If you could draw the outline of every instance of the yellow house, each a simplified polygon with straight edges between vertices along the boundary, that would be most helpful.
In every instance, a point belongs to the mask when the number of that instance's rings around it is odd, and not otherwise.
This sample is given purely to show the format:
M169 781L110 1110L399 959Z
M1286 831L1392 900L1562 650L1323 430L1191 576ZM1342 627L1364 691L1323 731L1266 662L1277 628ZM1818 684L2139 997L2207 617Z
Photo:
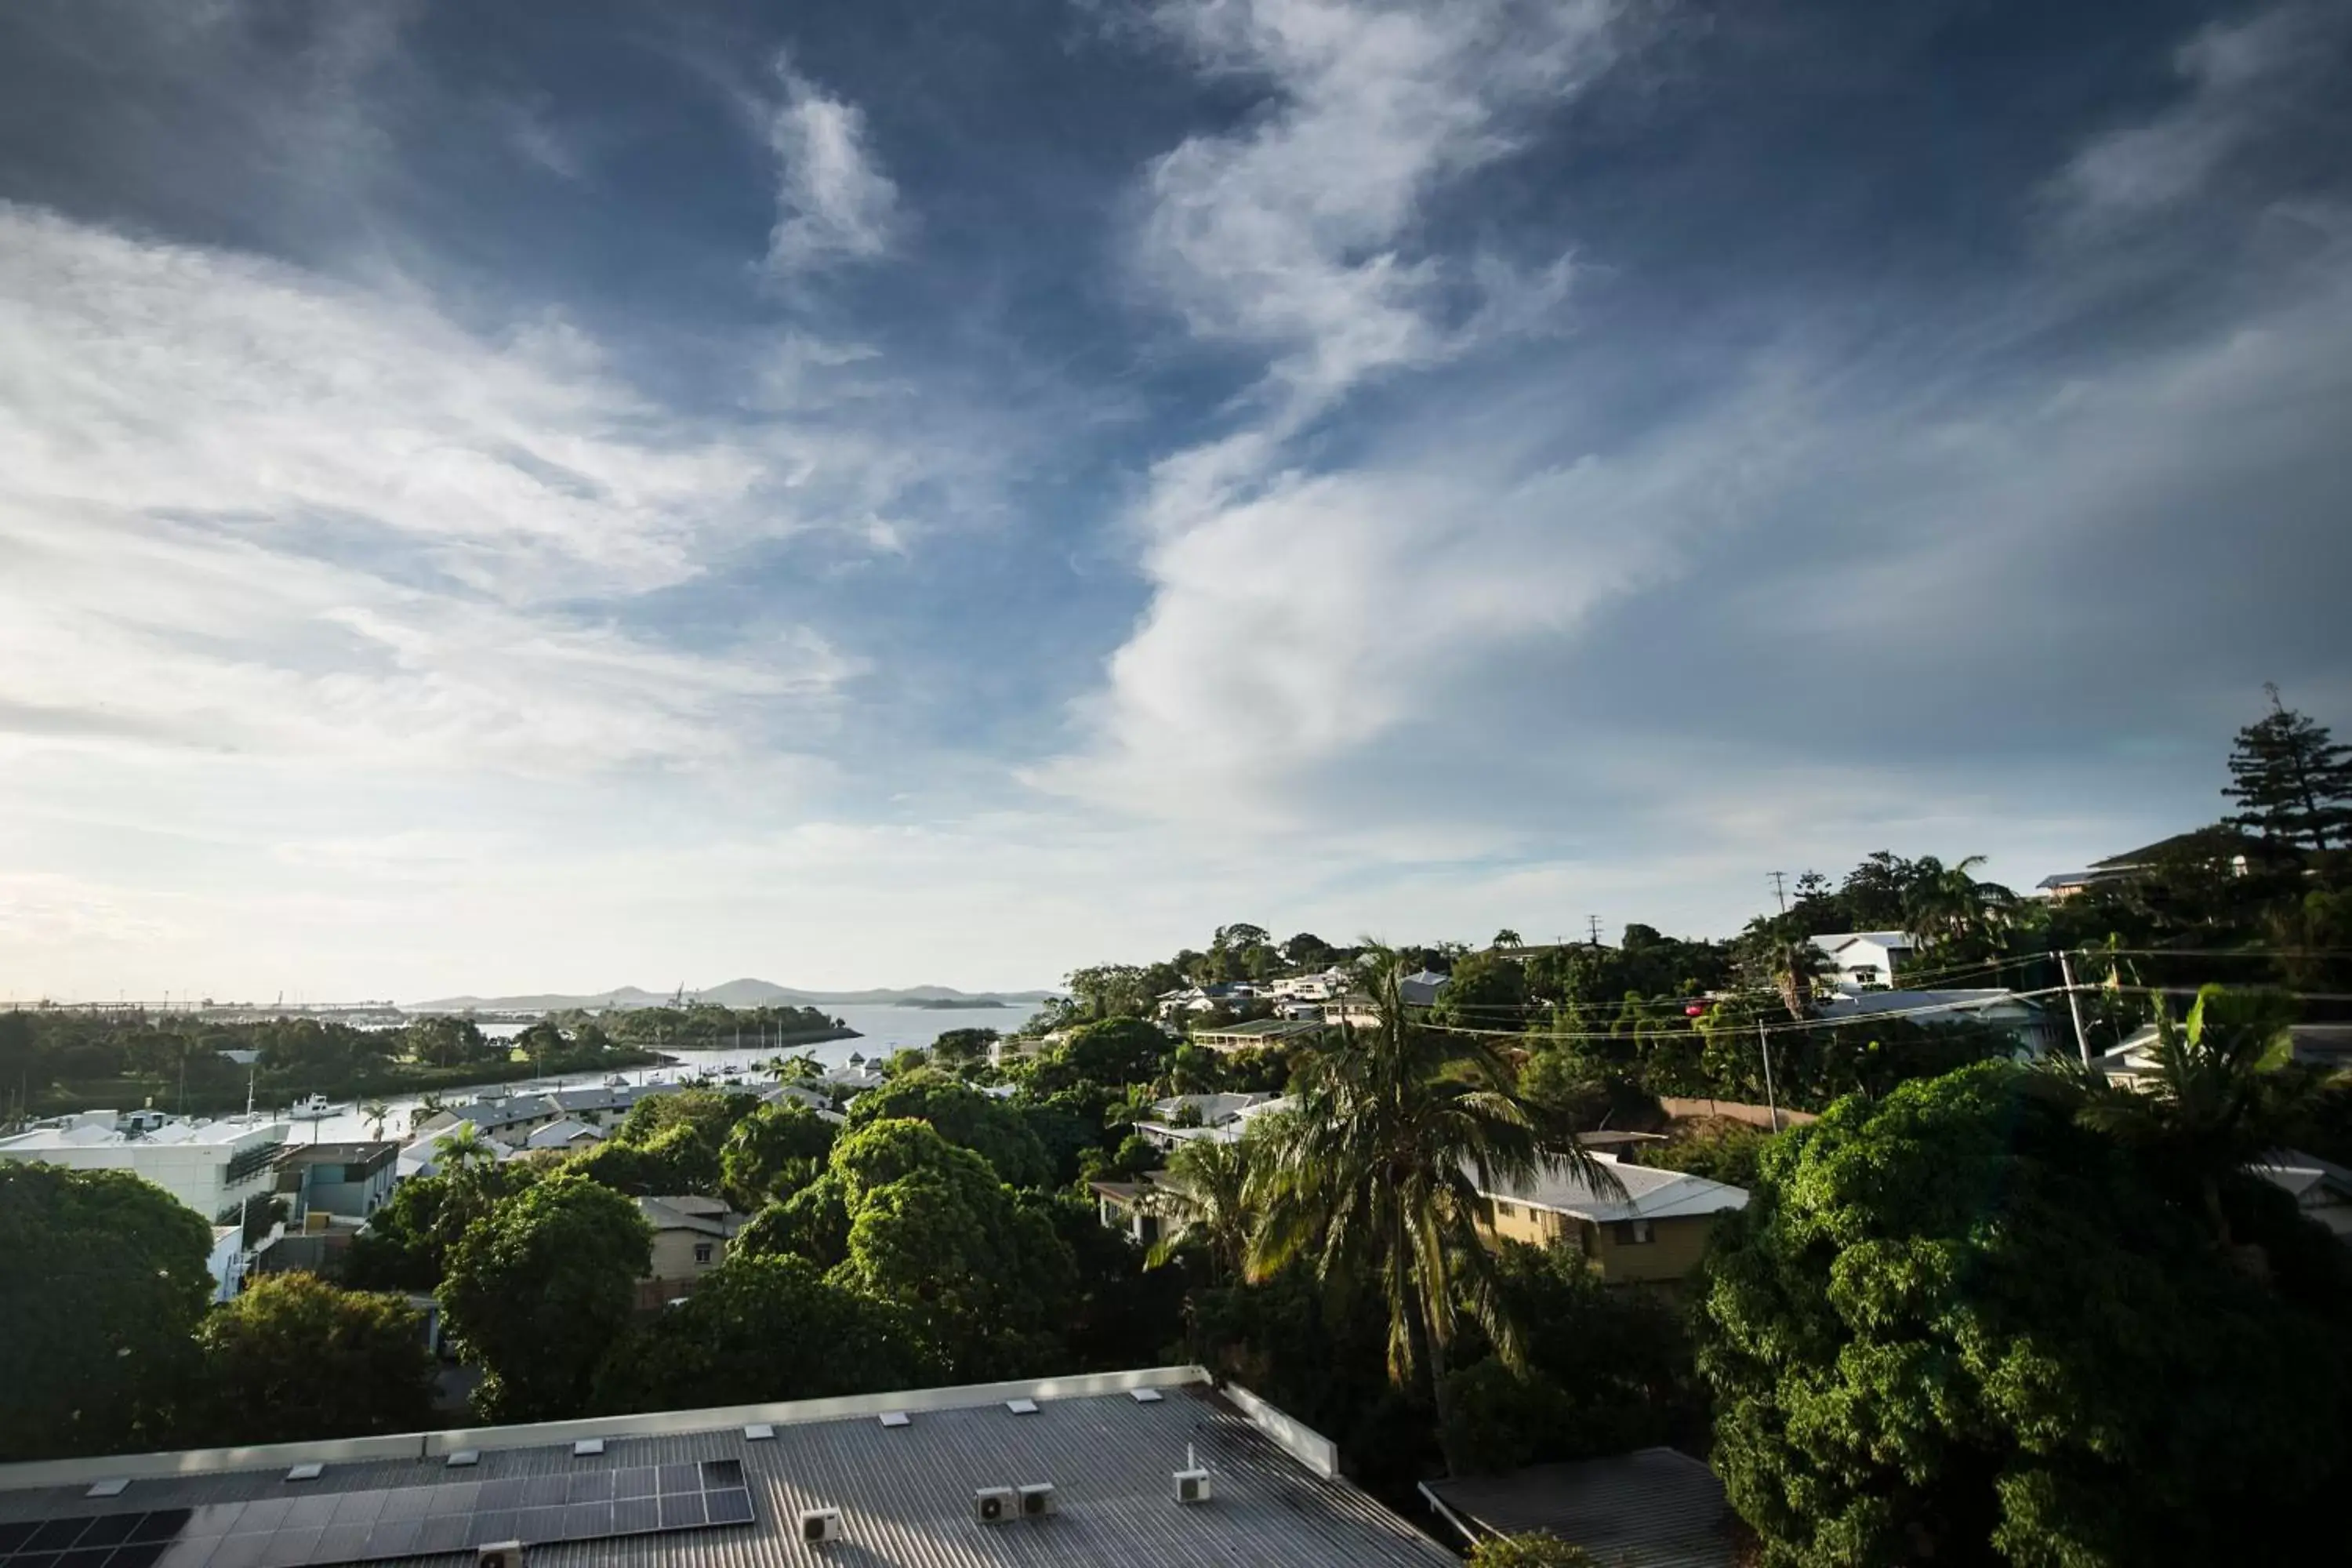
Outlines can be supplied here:
M1577 1247L1608 1283L1678 1281L1697 1265L1717 1215L1745 1208L1748 1195L1745 1190L1686 1173L1623 1163L1609 1153L1595 1152L1595 1159L1620 1180L1624 1195L1597 1192L1572 1172L1544 1173L1527 1183L1500 1184L1484 1194L1491 1209L1484 1228L1490 1238L1518 1240L1539 1246L1564 1244Z
M640 1310L652 1310L690 1293L700 1278L724 1260L731 1239L748 1219L719 1198L683 1195L643 1196L635 1200L653 1230L651 1272L637 1285Z

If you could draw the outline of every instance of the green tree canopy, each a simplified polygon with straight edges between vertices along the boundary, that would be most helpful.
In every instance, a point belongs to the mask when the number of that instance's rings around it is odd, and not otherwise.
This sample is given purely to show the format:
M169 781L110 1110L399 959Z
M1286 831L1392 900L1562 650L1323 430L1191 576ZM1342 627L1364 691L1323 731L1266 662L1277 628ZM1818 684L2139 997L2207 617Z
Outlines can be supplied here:
M760 1106L758 1096L739 1091L723 1092L694 1089L646 1096L637 1100L613 1136L624 1142L646 1146L669 1128L683 1125L691 1127L715 1154L735 1124Z
M1478 1542L1466 1556L1467 1568L1593 1568L1594 1559L1581 1548L1542 1531L1511 1536L1488 1538Z
M615 1136L571 1156L566 1168L620 1192L636 1195L688 1194L711 1195L719 1192L721 1177L721 1151L710 1142L703 1127L681 1121L661 1127L642 1141Z
M594 1405L599 1411L625 1412L824 1397L925 1385L938 1377L904 1314L892 1306L827 1281L816 1267L799 1256L738 1253L699 1279L691 1297L615 1344L598 1374Z
M1051 1362L1057 1326L1066 1321L1075 1284L1070 1257L1046 1219L1020 1206L992 1167L973 1151L950 1144L927 1122L896 1119L858 1127L836 1142L830 1174L839 1179L848 1226L845 1258L829 1278L863 1294L903 1308L917 1326L919 1340L959 1380L972 1381L1019 1375Z
M1014 1109L933 1068L907 1073L857 1097L847 1114L849 1129L866 1128L880 1121L912 1118L928 1123L950 1142L980 1154L1001 1179L1016 1185L1039 1185L1050 1179L1051 1166L1046 1152Z
M310 1274L291 1273L259 1277L235 1301L207 1318L197 1337L203 1358L202 1393L190 1441L205 1447L295 1442L375 1434L420 1431L433 1425L434 1362L425 1345L421 1316L398 1296L341 1289Z
M788 1197L823 1173L835 1139L835 1127L801 1102L786 1100L757 1110L736 1124L721 1152L721 1182L730 1199L744 1211L756 1211L765 1201Z
M507 1421L558 1420L584 1409L597 1365L631 1319L635 1284L651 1268L651 1230L633 1200L567 1170L499 1203L467 1229L452 1252L438 1296L449 1331L465 1356L487 1371L475 1400L481 1415Z
M10 1162L0 1163L0 1459L27 1459L160 1447L193 1362L193 1334L215 1288L206 1268L212 1237L205 1222L159 1187L124 1172L85 1172Z
M1717 1403L1716 1468L1774 1564L1871 1564L1898 1561L2092 1565L2293 1561L2290 1542L2320 1539L2347 1476L2352 1373L2340 1328L2351 1297L2342 1249L2273 1189L2233 1188L2242 1226L2264 1236L2274 1268L2266 1284L2212 1247L2192 1212L2167 1202L2128 1149L2080 1122L2043 1074L1989 1062L1898 1089L1877 1105L1854 1099L1768 1144L1751 1204L1720 1233L1699 1320L1699 1363Z
M997 1029L984 1027L961 1027L941 1032L931 1044L931 1059L933 1064L947 1072L957 1075L988 1063L991 1047L1002 1037Z

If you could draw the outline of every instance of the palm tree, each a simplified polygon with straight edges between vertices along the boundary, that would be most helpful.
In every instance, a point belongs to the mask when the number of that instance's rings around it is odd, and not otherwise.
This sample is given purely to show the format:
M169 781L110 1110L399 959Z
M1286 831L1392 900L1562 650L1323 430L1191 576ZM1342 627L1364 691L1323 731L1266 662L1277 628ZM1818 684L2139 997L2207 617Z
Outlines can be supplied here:
M1306 1068L1294 1110L1252 1155L1244 1195L1261 1216L1247 1252L1248 1273L1260 1280L1302 1260L1334 1291L1365 1281L1377 1287L1389 1315L1388 1369L1398 1384L1426 1376L1451 1463L1447 1359L1464 1313L1486 1331L1507 1365L1523 1364L1521 1338L1502 1307L1496 1260L1479 1234L1490 1194L1549 1170L1574 1170L1597 1190L1622 1190L1612 1174L1582 1150L1562 1115L1517 1094L1511 1066L1484 1037L1425 1029L1408 1021L1401 996L1402 960L1393 952L1372 945L1370 980L1378 1022L1368 1030L1343 1029L1340 1043Z
M1916 879L1904 895L1906 921L1912 931L1931 950L1965 945L1997 932L2009 920L2016 898L2006 887L1976 880L1970 873L1987 859L1979 854L1947 867L1931 856L1918 861Z
M436 1091L427 1091L421 1096L410 1113L410 1124L412 1134L425 1122L442 1113L446 1108L442 1097Z
M1152 1212L1160 1223L1160 1235L1146 1257L1149 1268L1165 1266L1187 1243L1200 1242L1209 1260L1212 1285L1241 1273L1245 1266L1252 1221L1245 1198L1249 1161L1246 1142L1188 1141L1171 1156L1167 1172L1147 1189Z
M1514 948L1523 945L1523 939L1518 931L1510 928L1503 928L1497 931L1489 947L1496 949L1505 948Z
M2116 1083L2080 1067L2063 1068L2082 1095L2076 1119L2151 1154L2158 1170L2193 1184L2203 1217L2218 1247L2232 1249L2233 1240L2221 1199L2221 1182L2282 1142L2312 1089L2303 1079L2276 1071L2292 1058L2292 1003L2277 993L2228 990L2215 984L2201 987L2182 1025L2159 1011L2152 1081L2137 1087Z
M436 1158L452 1172L462 1171L495 1160L495 1152L474 1122L462 1121L435 1141Z
M381 1140L385 1123L391 1116L391 1108L381 1100L371 1100L359 1107L359 1112L362 1118L370 1127L372 1139Z
M1790 916L1754 921L1742 940L1741 963L1749 984L1776 991L1793 1021L1808 1017L1817 989L1835 968L1826 952L1817 946Z

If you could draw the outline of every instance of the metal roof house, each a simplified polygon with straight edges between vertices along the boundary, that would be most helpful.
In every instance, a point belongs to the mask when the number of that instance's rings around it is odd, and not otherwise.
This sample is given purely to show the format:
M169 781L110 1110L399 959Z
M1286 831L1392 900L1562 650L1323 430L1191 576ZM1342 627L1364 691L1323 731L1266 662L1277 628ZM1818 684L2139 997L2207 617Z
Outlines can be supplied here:
M1444 1568L1453 1556L1339 1476L1332 1445L1239 1388L1216 1389L1202 1368L1174 1367L1018 1383L268 1447L55 1461L0 1468L0 1562L67 1551L90 1568L245 1568L367 1563L457 1568L487 1546L518 1542L520 1560L551 1568L611 1564L697 1568L802 1568L828 1562L867 1568Z
M1600 1168L1614 1177L1622 1193L1611 1193L1569 1170L1540 1173L1526 1182L1498 1182L1484 1194L1494 1209L1487 1229L1494 1237L1540 1246L1564 1244L1577 1247L1608 1283L1657 1282L1682 1279L1698 1264L1717 1216L1745 1208L1749 1197L1744 1189L1683 1173L1624 1163L1608 1152L1593 1151Z

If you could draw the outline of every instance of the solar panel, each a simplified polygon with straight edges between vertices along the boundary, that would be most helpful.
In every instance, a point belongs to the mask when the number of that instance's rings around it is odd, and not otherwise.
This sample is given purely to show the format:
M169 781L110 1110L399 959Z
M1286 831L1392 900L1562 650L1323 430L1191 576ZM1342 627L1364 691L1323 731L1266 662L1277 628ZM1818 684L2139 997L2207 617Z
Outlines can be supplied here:
M0 1568L305 1568L467 1550L510 1539L530 1545L751 1523L757 1518L740 1460L728 1459L342 1492L306 1492L299 1497L0 1523Z

